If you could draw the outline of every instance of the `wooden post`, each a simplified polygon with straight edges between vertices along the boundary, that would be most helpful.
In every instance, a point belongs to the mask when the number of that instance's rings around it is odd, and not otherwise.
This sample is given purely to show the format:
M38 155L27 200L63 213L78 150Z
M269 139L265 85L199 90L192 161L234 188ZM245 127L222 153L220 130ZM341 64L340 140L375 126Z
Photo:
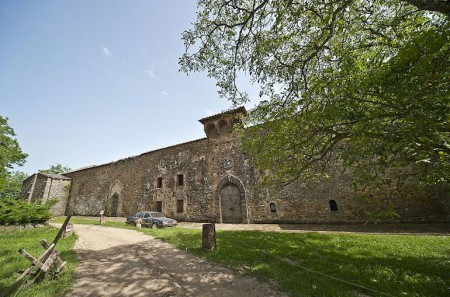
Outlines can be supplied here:
M215 224L207 223L209 224L203 224L202 231L202 250L205 252L212 251L216 249L216 237Z
M41 240L40 243L45 250L37 259L28 253L23 249L19 249L19 253L32 262L32 263L15 281L12 285L8 287L0 293L0 296L3 297L11 295L19 286L23 282L25 277L32 274L32 278L28 280L24 285L25 287L43 278L53 264L57 265L57 273L63 269L66 263L61 261L55 248L58 242L63 235L69 222L71 218L70 214L65 220L62 226L59 230L53 241L53 243L49 245L45 240Z
M69 222L71 218L71 215L67 216L65 221L64 222L62 226L58 232L53 242L55 245L57 244L59 240L62 236L66 229L67 225Z

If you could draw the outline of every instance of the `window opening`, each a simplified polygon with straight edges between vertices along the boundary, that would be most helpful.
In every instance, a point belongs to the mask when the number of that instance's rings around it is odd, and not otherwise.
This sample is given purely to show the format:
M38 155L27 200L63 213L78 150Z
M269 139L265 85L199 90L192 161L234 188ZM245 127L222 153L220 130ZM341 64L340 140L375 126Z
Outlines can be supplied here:
M162 182L162 177L158 177L157 180L157 188L162 188L162 184L163 180Z
M177 185L179 186L183 186L184 184L184 175L182 174L178 174L177 177Z
M330 210L333 211L338 211L338 207L336 201L334 200L330 200L329 202Z
M277 212L276 204L274 203L270 203L269 206L270 212L274 213Z

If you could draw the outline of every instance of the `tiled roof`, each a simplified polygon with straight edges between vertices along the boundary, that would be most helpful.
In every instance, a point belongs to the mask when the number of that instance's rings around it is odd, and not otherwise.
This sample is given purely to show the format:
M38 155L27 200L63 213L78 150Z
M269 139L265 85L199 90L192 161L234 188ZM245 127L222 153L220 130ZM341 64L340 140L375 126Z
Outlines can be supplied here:
M247 115L247 109L246 111L245 107L241 106L241 107L222 112L214 115L203 118L198 121L202 123L202 124L206 121L208 121L212 119L217 118L223 115L228 115L242 113L245 115Z
M202 138L200 139L194 140L173 145L157 149L151 151L145 152L141 154L124 158L114 161L102 164L84 167L64 173L65 174L70 174L76 172L85 170L98 167L109 165L123 161L131 159L134 159L144 155L148 154L167 149L188 144L206 140L208 138Z

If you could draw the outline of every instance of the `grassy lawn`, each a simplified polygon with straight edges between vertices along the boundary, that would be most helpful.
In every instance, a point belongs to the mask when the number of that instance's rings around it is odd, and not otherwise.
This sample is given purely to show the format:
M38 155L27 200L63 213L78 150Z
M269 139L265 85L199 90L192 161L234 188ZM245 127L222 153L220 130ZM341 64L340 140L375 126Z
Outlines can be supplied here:
M0 229L0 293L4 290L11 284L12 284L19 275L16 270L23 270L28 267L31 262L27 260L17 252L19 248L23 248L36 258L43 252L43 248L39 245L39 240L45 239L49 242L53 241L59 229L51 227L43 227L32 229ZM58 280L51 280L47 276L43 281L38 284L34 284L25 289L19 291L15 296L49 296L62 296L71 289L75 269L78 263L72 248L77 236L69 236L71 237L61 239L57 246L61 259L68 262Z
M242 271L263 280L275 280L285 292L292 296L386 296L365 289L359 288L313 272L309 269L394 296L450 296L450 238L434 236L412 236L300 233L276 233L253 231L217 231L217 251L205 254L201 252L201 231L175 228L162 230L145 230L145 232L208 259Z
M205 254L201 250L201 230L178 228L160 229L154 230L145 228L140 231L171 243L194 254L222 264L245 274L254 276L263 281L276 281L282 290L293 296L450 296L450 237L442 236L339 234L305 233L284 233L249 231L217 231L217 251ZM377 293L336 280L336 278L384 293ZM130 228L123 223L108 222L105 226ZM91 223L98 224L99 221L79 219L74 223Z

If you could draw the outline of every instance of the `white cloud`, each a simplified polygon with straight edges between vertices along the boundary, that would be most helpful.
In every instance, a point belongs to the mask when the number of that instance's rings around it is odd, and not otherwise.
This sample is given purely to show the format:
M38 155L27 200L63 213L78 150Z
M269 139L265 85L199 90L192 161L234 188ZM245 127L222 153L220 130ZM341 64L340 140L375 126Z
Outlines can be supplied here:
M160 95L165 96L169 96L169 93L166 91L164 90L160 92Z
M151 77L156 79L157 78L154 72L153 71L154 67L150 67L146 69L145 72Z
M102 55L106 57L112 57L112 53L108 48L103 46L102 49Z

